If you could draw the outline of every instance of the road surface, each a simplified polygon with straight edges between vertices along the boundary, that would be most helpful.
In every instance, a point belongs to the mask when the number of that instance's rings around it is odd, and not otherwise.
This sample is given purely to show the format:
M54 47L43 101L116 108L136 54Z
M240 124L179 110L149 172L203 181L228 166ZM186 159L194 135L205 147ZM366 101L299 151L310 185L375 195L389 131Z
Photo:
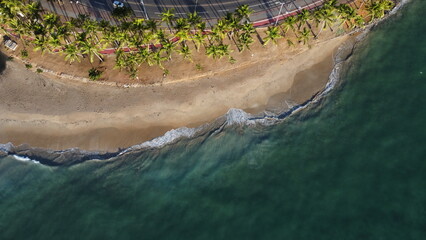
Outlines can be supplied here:
M201 17L207 20L208 25L214 24L216 20L222 17L228 12L233 12L238 6L246 4L255 11L250 17L253 22L263 22L268 19L270 24L280 15L284 16L287 13L295 12L303 8L313 8L321 5L324 0L141 0L125 0L124 3L133 10L136 17L140 18L159 19L160 13L168 9L174 9L177 17L185 17L187 13L197 11ZM111 12L113 9L113 0L79 0L77 5L76 0L62 0L63 4L52 3L46 0L41 0L43 7L66 17L75 17L79 14L86 14L97 20L106 19L104 20L114 21L111 16Z

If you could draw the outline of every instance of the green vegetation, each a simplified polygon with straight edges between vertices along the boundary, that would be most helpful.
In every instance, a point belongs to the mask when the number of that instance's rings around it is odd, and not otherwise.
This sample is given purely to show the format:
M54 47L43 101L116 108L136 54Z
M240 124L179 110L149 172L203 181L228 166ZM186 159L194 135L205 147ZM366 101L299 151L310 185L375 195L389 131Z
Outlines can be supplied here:
M99 79L100 79L101 75L102 75L102 71L99 70L95 68L91 68L88 72L89 78L90 80L95 81Z
M32 67L32 65L30 64L25 64L25 66L27 69L31 69Z
M38 68L36 70L37 73L42 73L44 71L42 69Z
M15 0L0 0L0 19L2 30L11 29L26 44L31 45L34 50L43 53L61 53L69 63L80 62L82 58L88 58L92 64L95 60L104 61L102 51L109 48L115 51L115 67L126 72L133 78L137 78L139 67L143 64L160 67L166 75L170 72L163 66L164 62L172 60L173 53L177 53L184 59L193 62L192 56L194 48L198 52L204 49L206 55L215 59L227 57L230 63L234 63L235 59L231 56L232 50L230 44L234 44L239 52L250 50L250 46L257 40L264 45L271 43L277 44L279 39L283 39L290 46L294 46L297 42L308 45L312 38L317 38L326 29L342 31L364 26L365 23L384 16L385 12L393 8L394 2L390 0L365 0L362 5L368 12L368 16L359 15L353 4L338 4L336 0L328 0L320 7L313 10L302 10L295 16L288 17L280 23L268 27L261 36L250 20L250 15L253 11L246 5L242 5L233 12L227 14L207 31L206 24L196 12L188 13L186 17L176 17L172 8L162 12L160 20L135 19L131 17L131 11L127 8L115 8L113 14L118 22L115 26L106 21L94 21L84 14L65 22L55 14L44 11L38 2ZM98 79L99 73L91 69L91 77ZM24 51L20 54L24 57L29 55ZM201 69L198 64L195 69Z
M126 7L117 7L116 9L115 7L112 13L112 16L118 19L123 20L129 18L132 14L132 10L130 8Z
M27 58L28 56L28 51L26 50L22 50L21 53L21 57L23 58Z

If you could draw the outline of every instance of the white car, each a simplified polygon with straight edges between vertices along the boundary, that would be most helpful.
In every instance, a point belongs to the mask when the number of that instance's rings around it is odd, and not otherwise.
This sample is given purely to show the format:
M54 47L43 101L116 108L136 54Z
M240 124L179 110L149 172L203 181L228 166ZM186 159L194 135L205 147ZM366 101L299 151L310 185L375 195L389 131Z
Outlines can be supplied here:
M114 8L118 8L119 6L119 8L124 7L124 3L123 3L119 1L113 1L113 6Z

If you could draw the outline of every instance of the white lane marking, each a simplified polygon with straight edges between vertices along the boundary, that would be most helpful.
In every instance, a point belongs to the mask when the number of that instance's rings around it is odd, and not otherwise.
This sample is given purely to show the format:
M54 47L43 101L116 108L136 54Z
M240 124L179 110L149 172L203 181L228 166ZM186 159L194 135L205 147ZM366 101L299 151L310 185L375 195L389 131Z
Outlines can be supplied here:
M203 14L208 12L205 11L203 12L196 12L199 14ZM158 14L156 15L162 14L162 12L154 12L154 14ZM177 14L181 14L179 15L188 14L186 13L174 13Z
M95 3L101 5L106 6L106 4L102 2L94 1Z

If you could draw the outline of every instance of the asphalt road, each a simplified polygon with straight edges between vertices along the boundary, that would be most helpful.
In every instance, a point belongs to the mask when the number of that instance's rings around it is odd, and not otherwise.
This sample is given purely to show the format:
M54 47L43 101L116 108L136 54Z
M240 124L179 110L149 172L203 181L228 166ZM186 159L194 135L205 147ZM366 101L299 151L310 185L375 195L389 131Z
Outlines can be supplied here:
M324 0L143 0L143 5L141 0L122 0L126 5L132 9L136 17L140 18L159 19L161 13L168 9L175 9L175 16L185 16L187 13L196 11L206 20L208 25L216 24L216 20L222 17L228 12L232 12L239 6L245 4L249 5L254 12L250 17L252 22L257 22L256 26L259 26L272 23L277 19L283 19L286 15L293 14L303 8L312 8L321 5ZM77 5L77 0L62 0L63 4L54 3L47 0L40 0L44 8L66 17L76 17L80 14L85 14L98 21L104 19L113 22L118 22L110 16L113 9L113 0L79 0ZM343 3L352 0L338 0Z
M251 17L253 21L272 18L278 15L282 5L281 14L293 11L300 7L321 2L317 0L233 0L143 0L143 5L141 0L127 0L123 1L127 6L131 7L137 17L155 19L160 18L160 13L171 8L175 9L176 16L184 16L189 12L197 11L203 18L214 21L219 18L224 16L228 12L232 12L239 6L245 4L249 5L254 11L254 13ZM101 11L112 11L113 7L113 0L79 0L82 4L90 6Z

